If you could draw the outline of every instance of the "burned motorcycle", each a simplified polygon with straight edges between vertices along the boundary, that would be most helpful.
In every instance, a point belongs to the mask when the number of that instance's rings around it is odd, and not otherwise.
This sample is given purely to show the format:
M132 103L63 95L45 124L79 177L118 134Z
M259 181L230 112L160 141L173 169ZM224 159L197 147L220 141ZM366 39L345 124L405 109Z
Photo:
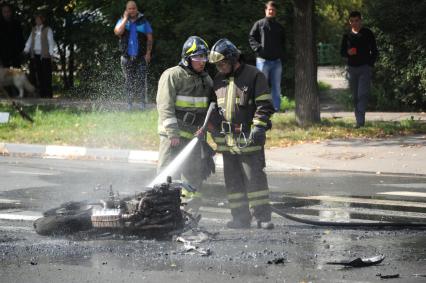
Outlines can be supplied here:
M112 193L107 201L102 201L98 203L70 202L62 204L59 208L52 209L45 212L42 218L37 219L34 224L37 233L44 235L53 235L66 234L93 229L102 230L114 230L123 233L136 233L154 237L178 234L197 226L200 216L194 217L182 208L181 197L181 191L192 191L191 185L180 182L172 182L170 177L183 163L195 144L201 140L197 135L166 168L148 186L149 190L132 197L122 199ZM209 106L204 123L200 129L200 133L206 130L209 118L215 108L215 103L211 102ZM214 164L212 158L213 153L207 150L206 159L211 166L206 171L205 179L214 169Z
M135 234L152 237L165 237L178 234L197 226L200 217L195 217L184 209L181 199L181 191L187 189L188 185L178 182L171 182L170 177L167 182L158 185L133 197L120 198L111 191L107 200L102 200L98 203L76 202L68 202L63 204L59 207L44 212L43 217L38 219L34 222L34 226L37 233L43 235L61 235L84 231L94 230L99 231L111 231L119 233L126 233Z

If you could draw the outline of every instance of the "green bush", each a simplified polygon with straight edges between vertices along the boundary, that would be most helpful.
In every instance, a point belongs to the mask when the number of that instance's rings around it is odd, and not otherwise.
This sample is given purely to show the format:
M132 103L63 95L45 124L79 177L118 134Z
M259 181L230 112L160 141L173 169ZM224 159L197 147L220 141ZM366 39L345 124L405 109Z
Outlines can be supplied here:
M288 97L284 96L282 98L281 96L280 111L285 111L295 109L295 102L294 100L290 100Z
M322 81L318 81L318 89L321 93L321 91L326 91L330 89L331 87L331 85L327 83Z
M379 0L366 2L368 11L366 19L367 25L371 27L376 35L379 52L379 59L375 67L375 74L373 96L376 101L376 109L401 111L406 110L422 110L426 108L426 34L424 31L425 26L426 2L421 0L404 1L402 0Z

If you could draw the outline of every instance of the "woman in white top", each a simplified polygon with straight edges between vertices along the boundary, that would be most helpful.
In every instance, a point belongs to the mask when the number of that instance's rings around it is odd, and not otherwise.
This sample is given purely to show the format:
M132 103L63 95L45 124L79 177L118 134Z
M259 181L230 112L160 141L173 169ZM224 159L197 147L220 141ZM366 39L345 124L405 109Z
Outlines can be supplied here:
M24 52L30 55L30 74L31 80L36 86L39 92L40 97L49 98L53 98L52 87L52 63L51 59L54 53L56 45L53 36L52 28L45 24L45 17L39 13L34 16L35 24L25 46Z

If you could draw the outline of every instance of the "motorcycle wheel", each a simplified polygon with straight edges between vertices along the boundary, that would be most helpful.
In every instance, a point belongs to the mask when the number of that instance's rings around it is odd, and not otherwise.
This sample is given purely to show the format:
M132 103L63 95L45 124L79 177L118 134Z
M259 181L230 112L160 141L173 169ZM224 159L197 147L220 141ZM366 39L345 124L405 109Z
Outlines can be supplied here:
M45 216L34 221L33 225L37 233L41 235L61 235L70 234L91 229L92 228L91 215L93 206L87 204L83 202L68 202L61 205L60 207L51 209L42 214Z

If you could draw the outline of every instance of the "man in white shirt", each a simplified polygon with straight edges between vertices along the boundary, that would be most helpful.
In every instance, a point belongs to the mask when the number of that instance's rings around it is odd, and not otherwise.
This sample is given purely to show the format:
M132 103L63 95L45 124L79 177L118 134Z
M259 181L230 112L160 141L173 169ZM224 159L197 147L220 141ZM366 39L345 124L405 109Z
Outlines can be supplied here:
M45 24L45 17L40 14L35 14L35 24L24 48L24 52L30 55L30 68L31 80L38 90L40 97L47 98L53 98L52 87L52 66L51 59L54 53L56 46L53 36L53 32L51 28Z

